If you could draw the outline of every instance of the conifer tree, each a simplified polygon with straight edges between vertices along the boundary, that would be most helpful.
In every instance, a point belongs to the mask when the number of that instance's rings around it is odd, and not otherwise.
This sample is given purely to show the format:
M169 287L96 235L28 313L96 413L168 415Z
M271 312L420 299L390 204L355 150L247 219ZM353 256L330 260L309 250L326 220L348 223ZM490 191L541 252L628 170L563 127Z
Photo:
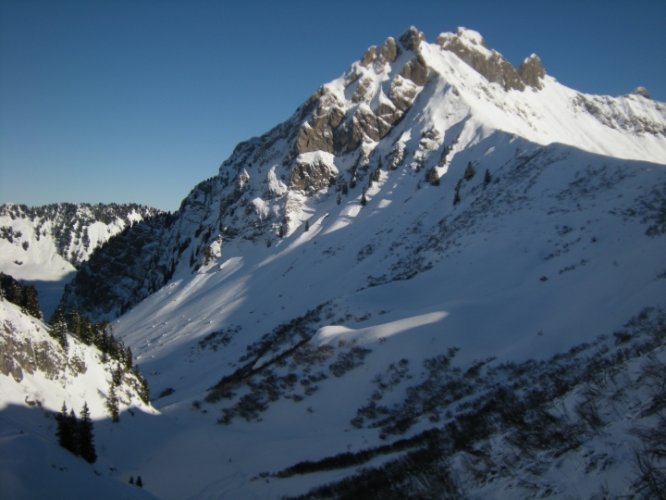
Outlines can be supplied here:
M488 169L485 170L484 179L484 185L483 183L484 188L488 186L491 182L492 181L492 177Z
M133 359L133 355L130 347L128 345L125 349L125 357L124 362L126 369L130 370L132 369Z
M78 423L78 438L79 452L82 458L83 458L90 463L94 463L97 458L94 445L93 426L87 402L85 402L81 414L81 418Z
M73 412L69 413L65 404L64 401L60 413L56 415L57 427L56 433L60 446L75 454L77 444L76 427L76 418Z
M462 182L462 180L459 180L456 185L453 203L455 205L459 204L461 200L460 194L460 190Z
M141 487L143 487L143 482L141 476L139 475L136 480L136 486Z
M21 285L21 306L24 312L38 319L42 319L42 314L39 305L37 297L37 291L33 286L29 285Z
M121 366L117 365L115 369L112 370L112 385L115 386L119 386L122 382L123 375L124 373Z
M74 310L69 313L67 322L69 330L75 337L81 339L81 316L77 310Z
M119 414L118 399L115 390L115 385L111 382L109 392L107 396L106 406L108 410L113 422L115 423L119 421Z
M147 404L149 401L149 388L147 380L143 376L140 371L138 365L135 365L133 369L133 373L137 378L141 385L141 387L139 391L139 395L142 401Z
M435 186L439 186L440 184L440 178L436 167L433 166L428 172L426 176L426 180L432 185Z
M471 161L469 161L467 165L466 169L464 173L464 178L467 182L468 181L475 176L475 170L473 166Z
M79 444L78 423L78 419L73 409L70 409L69 413L65 420L68 431L72 437L72 441L71 448L67 448L76 455L78 455Z
M65 350L68 346L67 331L67 324L65 316L64 309L59 305L55 312L50 321L50 325L51 327L50 332L51 336L55 338Z
M93 326L86 318L80 317L80 326L79 339L88 346L93 343L96 337L96 333Z

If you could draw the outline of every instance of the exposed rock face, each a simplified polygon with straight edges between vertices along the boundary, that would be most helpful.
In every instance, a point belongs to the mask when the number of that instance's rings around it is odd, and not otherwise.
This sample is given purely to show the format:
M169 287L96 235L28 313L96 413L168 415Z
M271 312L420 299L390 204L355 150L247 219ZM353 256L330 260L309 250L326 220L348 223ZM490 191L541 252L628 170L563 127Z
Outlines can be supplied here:
M518 70L518 74L525 84L535 89L539 90L543 88L543 79L546 73L540 58L535 54L533 54L524 60Z
M333 144L333 131L340 123L344 116L344 112L335 95L329 93L322 95L317 108L311 118L300 127L295 146L297 154L305 153L315 151L323 151L331 153L334 151Z
M389 98L393 104L400 112L399 117L411 106L418 91L415 84L411 81L397 75L396 78L392 81L389 94Z
M416 58L405 64L401 73L402 77L409 79L417 85L422 86L426 83L429 73L427 64L423 57L419 54Z
M336 154L345 154L358 148L364 140L378 141L388 133L393 125L399 121L412 104L418 92L417 87L425 85L429 76L429 67L420 52L420 45L425 39L423 33L411 26L399 39L399 46L393 38L388 38L380 48L374 46L368 47L358 66L377 72L383 71L383 64L395 61L402 50L412 51L416 53L415 57L404 64L399 75L392 80L387 95L371 108L367 105L373 96L372 91L373 79L358 68L350 74L349 86L356 85L351 98L352 103L359 104L358 108L345 111L343 103L331 92L324 89L315 97L317 104L310 117L301 125L295 142L294 157L306 153L317 151ZM290 183L302 184L301 174L306 172L301 162L291 176ZM317 166L312 165L313 170L317 170ZM311 188L304 191L312 192ZM370 68L374 63L374 70Z
M376 46L373 45L368 48L359 63L363 66L369 66L375 58L376 56Z
M648 99L652 99L652 98L649 92L645 87L641 86L639 86L631 92L632 94L641 96Z
M469 33L460 28L456 35L443 34L438 37L437 42L443 50L452 52L491 82L500 84L506 90L514 89L521 91L525 89L525 84L513 66L497 52L488 50L482 38L469 37L465 40L464 35Z
M373 80L367 77L364 77L359 79L357 87L352 97L352 102L357 103L365 101L369 96L368 94Z
M356 149L361 143L364 137L377 137L376 122L376 118L373 113L365 107L361 109L368 111L363 111L360 109L336 131L335 138L335 151L339 153L345 153Z
M289 187L291 189L303 191L308 194L312 194L335 183L336 173L322 158L318 157L311 161L297 161L296 165L291 172Z
M387 62L394 62L398 54L398 50L396 42L393 37L388 37L384 43L381 47L379 55L379 61L382 65Z
M371 46L367 49L359 63L364 67L369 67L374 62L380 65L385 65L383 64L394 62L399 54L400 50L396 43L395 39L392 37L388 37L381 47ZM406 36L409 40L406 42L410 45L415 43L410 34Z
M16 382L22 381L25 373L32 374L39 370L51 379L55 379L67 365L66 357L50 343L45 341L35 342L28 338L17 336L14 325L9 321L4 321L0 327L0 373L12 376Z
M425 39L424 33L412 26L400 36L399 40L401 45L407 50L418 52L419 46Z
M666 128L663 124L651 119L647 117L636 116L631 110L626 109L614 99L607 96L596 96L584 95L579 93L574 100L574 105L588 113L607 127L615 129L628 131L634 133L666 136Z

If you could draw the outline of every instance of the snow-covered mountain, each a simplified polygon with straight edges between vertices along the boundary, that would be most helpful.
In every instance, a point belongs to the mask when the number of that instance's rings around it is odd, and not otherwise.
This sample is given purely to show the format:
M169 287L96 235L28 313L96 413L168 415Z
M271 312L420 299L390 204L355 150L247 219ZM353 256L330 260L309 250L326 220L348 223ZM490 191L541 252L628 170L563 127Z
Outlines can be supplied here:
M666 105L648 99L643 91L616 98L586 95L563 86L545 72L538 57L530 55L517 71L497 52L486 47L479 33L464 29L440 35L435 43L425 43L422 34L412 27L397 41L390 37L381 47L372 47L339 78L321 87L291 118L264 135L238 145L231 157L222 164L218 175L199 184L184 201L174 218L164 219L163 223L142 225L118 248L97 260L97 268L84 267L67 302L98 316L113 317L164 285L178 268L187 274L212 258L218 258L224 241L244 239L274 246L305 227L307 221L331 212L321 204L338 199L343 207L377 195L377 180L382 185L441 182L444 194L452 195L467 163L486 164L491 173L513 157L527 158L531 151L559 143L583 151L631 160L666 163ZM96 277L102 277L103 295L87 293ZM107 265L121 254L126 258L121 273Z
M13 204L0 205L0 270L18 279L36 284L47 318L52 313L60 299L64 284L82 263L88 259L94 250L114 236L135 223L159 214L158 210L136 204L82 204L60 203L36 207Z
M114 331L130 346L150 383L160 417L137 421L135 439L107 443L108 455L132 457L117 469L126 476L140 469L149 491L161 498L276 498L284 495L405 497L488 497L650 495L649 477L664 474L663 461L655 457L666 422L663 403L666 315L666 105L651 100L643 90L620 97L586 95L567 88L546 73L538 57L530 55L517 70L471 29L442 34L431 44L414 28L369 50L339 78L321 87L293 116L264 135L238 145L217 176L196 185L177 213L139 222L101 248L79 269L62 302L98 319L113 319Z

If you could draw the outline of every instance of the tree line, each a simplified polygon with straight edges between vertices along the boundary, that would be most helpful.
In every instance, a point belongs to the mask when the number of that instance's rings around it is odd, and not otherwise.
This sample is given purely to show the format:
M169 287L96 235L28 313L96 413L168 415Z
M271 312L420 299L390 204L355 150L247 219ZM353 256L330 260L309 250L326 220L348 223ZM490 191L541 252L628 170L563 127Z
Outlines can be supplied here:
M34 286L22 284L11 276L0 272L0 297L20 307L23 312L36 318L42 319L42 315L38 300L38 295Z
M149 390L147 382L136 365L133 364L132 350L113 334L111 325L105 321L95 323L75 309L67 311L59 305L50 321L50 334L66 349L68 345L68 333L87 345L94 345L102 354L102 361L115 360L119 364L114 373L114 385L119 385L124 373L131 372L136 376L140 383L139 395L146 404L149 400Z

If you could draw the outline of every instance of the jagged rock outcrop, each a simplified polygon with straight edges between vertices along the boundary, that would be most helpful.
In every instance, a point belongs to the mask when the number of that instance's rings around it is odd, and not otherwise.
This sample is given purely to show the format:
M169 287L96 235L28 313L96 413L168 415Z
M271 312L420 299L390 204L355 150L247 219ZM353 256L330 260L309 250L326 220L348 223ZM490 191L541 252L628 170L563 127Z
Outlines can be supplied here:
M371 62L372 63L376 56L377 48L375 45L371 45L366 51L360 61L361 66L369 66Z
M398 54L398 50L396 42L393 37L388 37L380 49L378 59L381 64L389 63L394 62Z
M319 100L316 109L309 120L302 124L299 130L295 145L295 150L296 154L306 153L316 151L322 151L330 153L334 153L334 132L342 120L345 114L341 104L335 95L330 93L324 93Z
M401 73L401 76L412 81L417 85L422 86L426 83L429 73L427 63L422 55L418 54L416 58L409 61L405 64Z
M518 70L518 74L525 84L535 89L539 90L543 88L543 80L546 74L546 73L540 58L535 54L533 54L525 59Z
M358 148L364 139L375 141L381 139L402 116L412 103L417 93L415 86L424 86L429 74L428 65L419 50L419 46L425 39L424 34L411 26L399 39L399 44L392 38L388 38L380 48L373 46L369 47L359 62L358 67L349 73L347 87L355 86L351 101L360 106L350 108L333 92L324 86L316 97L316 104L312 113L300 126L294 149L294 156L315 151L321 151L338 155L347 153ZM414 57L405 63L400 73L400 77L395 77L391 83L387 99L381 99L375 110L363 104L372 100L376 91L373 87L375 79L372 74L383 71L386 63L394 62L401 51L411 51L415 53ZM363 75L362 67L366 71L372 71L371 75ZM302 172L303 168L302 162L297 168Z
M506 90L525 90L526 86L539 90L543 87L543 79L546 74L540 58L534 54L524 60L518 70L498 52L488 48L484 40L478 33L460 27L455 35L448 33L441 34L436 41L443 50L451 51L482 75L490 82L499 84Z
M312 194L322 189L327 188L335 183L336 176L337 172L332 165L332 159L325 160L322 155L318 155L312 160L301 159L297 161L296 165L291 172L289 187L290 189L302 191L308 194Z
M451 51L491 82L500 84L506 90L525 90L525 84L513 66L498 52L488 49L482 37L474 31L459 28L456 34L447 33L439 35L437 42L443 50Z
M423 32L419 31L416 27L410 26L399 38L400 44L407 50L418 52L420 44L425 40L425 36Z
M368 48L359 62L360 66L367 67L374 63L380 66L389 63L394 62L399 53L399 49L394 38L389 36L380 47L373 45Z
M642 86L639 86L632 91L631 94L638 95L647 99L652 99L651 95L648 90L648 89Z

